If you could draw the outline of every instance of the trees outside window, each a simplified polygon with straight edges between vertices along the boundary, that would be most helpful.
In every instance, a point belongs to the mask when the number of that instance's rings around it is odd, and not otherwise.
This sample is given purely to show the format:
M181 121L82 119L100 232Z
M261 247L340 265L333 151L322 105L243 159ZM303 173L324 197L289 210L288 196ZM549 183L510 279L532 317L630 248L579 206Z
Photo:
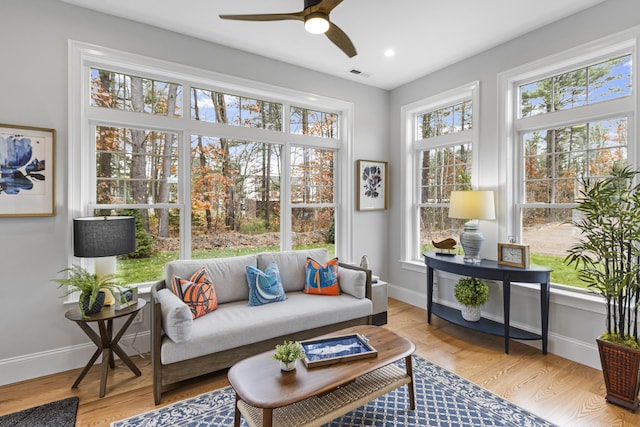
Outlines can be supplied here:
M407 248L404 258L408 260L421 260L424 251L433 248L432 241L438 241L458 234L462 228L462 221L448 218L449 194L454 190L469 190L474 182L474 146L477 140L477 130L473 128L474 107L478 101L477 82L470 84L413 104L403 108L407 125L407 144L410 148L407 163L412 165L413 174L411 181L407 183L412 195L411 206L412 212L411 221L406 224Z
M612 53L603 59L593 60L582 65L571 67L564 66L563 72L548 72L529 81L515 81L513 94L517 112L514 124L516 148L514 152L519 159L516 174L520 179L514 189L516 228L513 233L531 247L532 262L553 266L552 282L581 287L574 272L561 264L569 248L579 236L568 221L578 214L574 209L579 201L581 179L602 178L609 174L614 164L634 163L629 142L629 130L632 126L634 105L631 99L633 54L624 51Z
M129 284L158 280L164 276L164 264L171 259L229 256L262 251L324 246L334 253L335 224L340 218L335 192L338 149L344 144L339 125L348 104L322 98L323 105L333 104L335 109L297 103L290 90L283 94L269 93L258 84L260 96L251 96L252 88L191 75L177 65L173 68L165 63L149 66L154 60L109 51L98 59L92 56L93 48L79 54L79 92L77 108L81 116L75 145L70 177L74 216L99 215L133 215L136 219L137 252L118 260L118 269ZM118 69L127 62L126 70Z

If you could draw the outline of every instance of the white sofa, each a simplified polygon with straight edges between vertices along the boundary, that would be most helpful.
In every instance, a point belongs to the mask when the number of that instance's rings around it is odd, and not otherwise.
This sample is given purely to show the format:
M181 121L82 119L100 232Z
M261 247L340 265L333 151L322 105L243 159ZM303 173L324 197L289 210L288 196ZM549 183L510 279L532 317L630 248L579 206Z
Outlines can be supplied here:
M304 293L305 267L307 256L323 264L329 260L326 248L283 252L271 252L228 258L172 261L166 264L166 279L154 284L151 289L152 309L152 354L154 393L155 404L160 404L162 392L171 385L184 380L229 367L243 358L271 349L286 340L302 340L355 325L370 324L373 307L371 289L371 272L352 265L339 264L338 273L340 296L313 295ZM188 278L203 265L213 281L219 308L195 320L185 303L171 291L170 282L172 275ZM246 267L250 265L263 271L272 260L277 263L287 300L258 306L249 306L249 288L246 277Z

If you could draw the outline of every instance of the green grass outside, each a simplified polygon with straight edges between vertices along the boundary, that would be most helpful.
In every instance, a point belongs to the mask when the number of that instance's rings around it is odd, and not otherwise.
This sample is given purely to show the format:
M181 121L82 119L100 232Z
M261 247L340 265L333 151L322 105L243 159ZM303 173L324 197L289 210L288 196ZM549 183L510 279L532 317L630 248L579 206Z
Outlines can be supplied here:
M585 283L578 279L576 271L573 266L567 266L564 262L564 257L553 256L547 255L531 254L530 258L531 264L547 267L553 269L551 276L551 282L586 289L588 288Z
M157 252L148 258L134 259L126 259L118 260L118 272L120 280L126 284L132 284L141 283L159 280L164 278L165 264L170 261L179 259L179 253L176 251L165 251L161 252ZM224 248L205 251L193 251L192 255L192 259L222 258L252 254L261 252L280 251L279 246L264 246L250 248L246 247L232 248ZM314 244L312 245L295 245L292 249L303 249L326 248L330 257L335 257L335 245L331 244Z

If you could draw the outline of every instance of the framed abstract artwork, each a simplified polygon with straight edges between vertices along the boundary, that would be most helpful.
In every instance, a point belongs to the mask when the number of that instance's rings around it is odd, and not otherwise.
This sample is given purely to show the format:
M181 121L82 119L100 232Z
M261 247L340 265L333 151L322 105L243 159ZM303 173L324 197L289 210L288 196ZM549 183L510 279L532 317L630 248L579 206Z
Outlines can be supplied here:
M357 160L356 177L357 210L361 211L380 210L384 210L388 208L388 163L383 161Z
M50 129L0 124L0 217L23 216L55 216L55 187L54 182L55 130Z

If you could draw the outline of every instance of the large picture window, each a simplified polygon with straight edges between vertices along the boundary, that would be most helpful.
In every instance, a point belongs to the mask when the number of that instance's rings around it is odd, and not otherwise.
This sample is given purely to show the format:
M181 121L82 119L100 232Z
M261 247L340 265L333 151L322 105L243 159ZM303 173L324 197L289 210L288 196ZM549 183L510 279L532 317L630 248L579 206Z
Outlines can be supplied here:
M340 222L346 215L336 196L340 165L346 170L350 160L339 157L346 142L340 124L350 108L348 103L319 97L318 105L299 101L309 97L286 89L280 94L272 88L244 81L242 86L232 78L213 74L208 78L190 75L188 68L133 55L107 50L94 57L96 46L86 49L79 43L72 50L79 68L72 73L77 80L77 95L72 102L81 117L74 132L70 171L72 216L109 215L131 215L136 217L137 252L118 258L118 271L126 283L138 284L163 278L165 262L173 259L219 257L309 247L326 247L332 255L336 252L336 230L344 230L348 225Z
M448 218L448 210L451 191L471 189L474 178L474 145L477 138L477 130L473 127L474 107L477 103L477 83L473 83L404 108L407 126L406 130L410 156L406 162L413 165L413 173L407 185L412 195L411 208L411 222L407 223L406 233L408 244L406 249L405 260L419 260L425 250L433 248L432 242L457 235L462 228L462 221Z
M513 79L513 101L517 111L514 123L514 155L518 157L513 175L519 177L512 189L514 204L514 231L506 231L531 247L531 262L554 267L551 279L554 283L579 287L584 286L572 268L564 265L563 260L570 246L577 242L579 235L568 222L579 213L574 209L580 200L580 179L600 179L609 174L615 164L635 164L629 131L633 126L634 107L631 95L633 88L633 57L629 49L609 52L591 52L593 59L570 65L564 60L554 73L550 64L545 64L545 73L537 76L534 69L527 72L536 76L525 80Z

